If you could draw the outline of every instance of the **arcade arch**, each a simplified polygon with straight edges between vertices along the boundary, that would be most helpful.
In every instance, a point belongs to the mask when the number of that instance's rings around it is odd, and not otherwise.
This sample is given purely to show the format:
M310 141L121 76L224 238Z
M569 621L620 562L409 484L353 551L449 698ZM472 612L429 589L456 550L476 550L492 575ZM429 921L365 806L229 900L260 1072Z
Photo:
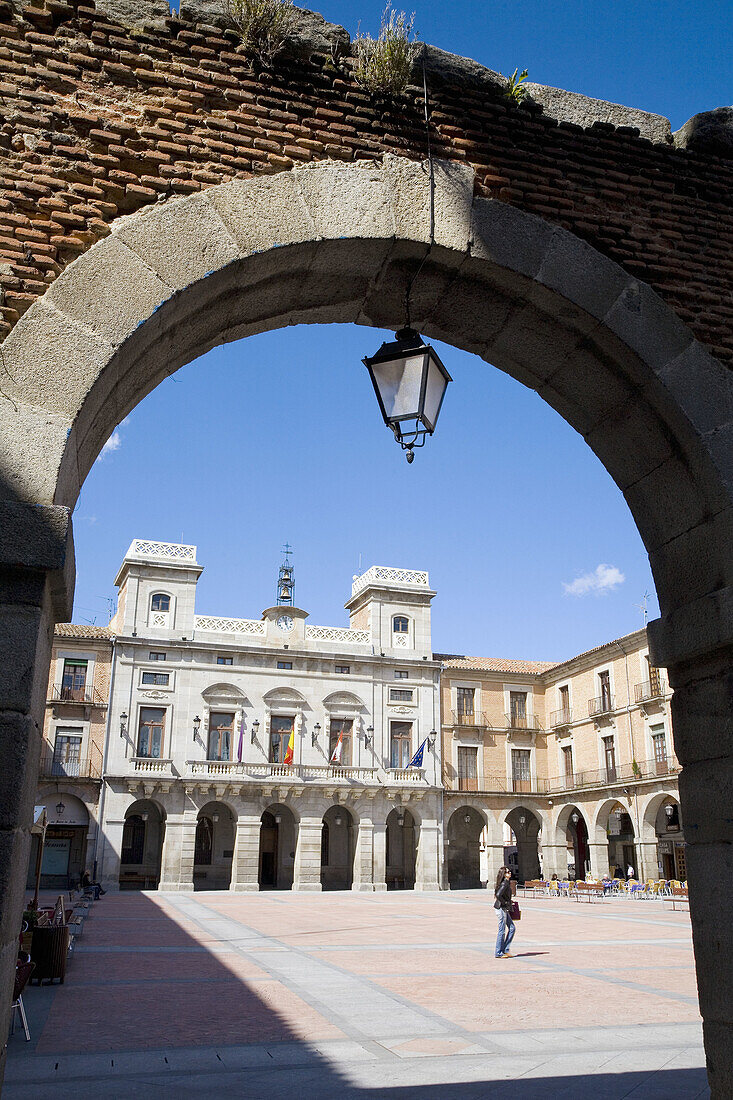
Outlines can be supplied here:
M197 815L194 850L193 881L194 890L222 890L230 887L236 828L236 815L227 804L217 801L212 801L202 806Z
M582 808L575 805L563 806L558 816L556 827L556 847L565 849L567 853L567 874L570 879L584 879L589 871L602 876L606 868L593 868L589 847L589 836L587 822Z
M520 883L541 877L540 846L540 835L542 831L542 821L538 813L521 804L509 811L504 818L504 823L513 833L514 842L507 845L505 849L505 863L512 869Z
M132 803L125 811L120 857L119 884L121 890L157 888L160 878L166 816L164 808L158 803L150 799L141 799Z
M391 810L386 819L386 881L387 889L414 889L416 876L416 865L419 828L414 816L407 807L399 806Z
M291 889L293 884L295 853L297 841L297 824L292 810L283 804L277 803L269 806L263 813L261 817L258 871L258 883L261 890L270 889L284 890Z
M334 805L327 810L323 817L321 840L321 885L324 890L344 890L351 889L353 882L353 872L356 837L356 825L351 812L344 805Z
M488 822L482 811L470 805L464 805L454 810L447 823L446 832L447 854L447 878L450 889L476 889L482 887L481 874L481 858L480 853Z
M11 667L0 669L3 708L26 715L39 711L50 623L67 617L73 567L69 514L86 474L118 422L161 379L216 344L289 323L350 321L401 328L406 288L419 263L423 265L413 296L413 322L424 334L473 352L532 387L581 433L624 493L649 554L663 617L649 626L657 664L667 666L675 690L674 721L677 755L710 793L690 875L703 1010L722 998L706 931L707 911L695 908L695 890L705 897L723 872L730 839L729 813L701 761L720 758L719 725L700 715L727 714L731 616L733 498L728 439L733 379L650 288L570 233L496 200L474 197L473 171L466 165L436 164L434 237L428 237L428 173L418 164L387 156L383 166L323 164L268 177L263 201L261 179L232 181L180 200L170 200L114 223L111 234L70 265L20 319L3 345L5 401L0 412L4 451L0 458L0 488L8 546L25 548L7 559L20 584L28 567L41 578L35 598L39 615L28 616L24 651L38 655L34 681L20 684ZM35 777L20 759L18 819L28 817ZM24 868L28 837L17 835L23 853L14 866ZM733 1010L733 979L723 996ZM154 811L162 836L164 816ZM264 200L268 219L257 219ZM207 248L199 247L205 223Z

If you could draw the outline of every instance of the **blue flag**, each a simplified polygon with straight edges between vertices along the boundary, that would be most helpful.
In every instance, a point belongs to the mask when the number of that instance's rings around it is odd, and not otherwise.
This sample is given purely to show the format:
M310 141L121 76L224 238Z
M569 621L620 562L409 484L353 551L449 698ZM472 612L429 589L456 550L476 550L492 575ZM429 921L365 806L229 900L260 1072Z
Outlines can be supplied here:
M410 761L408 767L422 768L423 766L424 749L427 742L427 738L425 738Z

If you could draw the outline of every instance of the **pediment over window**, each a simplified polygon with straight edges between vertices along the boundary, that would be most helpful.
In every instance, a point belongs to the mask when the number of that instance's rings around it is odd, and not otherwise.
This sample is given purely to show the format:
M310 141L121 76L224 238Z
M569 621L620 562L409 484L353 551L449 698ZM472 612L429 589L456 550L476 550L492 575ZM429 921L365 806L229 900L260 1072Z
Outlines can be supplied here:
M271 690L263 696L264 701L269 704L289 702L303 704L306 702L305 698L301 693L294 689L289 687L279 687Z
M210 686L202 691L202 698L208 702L221 701L235 702L241 705L247 701L246 695L236 686L228 683L221 682Z
M340 691L329 694L323 701L324 706L328 709L332 709L340 707L361 708L365 705L361 699L353 693L346 691Z

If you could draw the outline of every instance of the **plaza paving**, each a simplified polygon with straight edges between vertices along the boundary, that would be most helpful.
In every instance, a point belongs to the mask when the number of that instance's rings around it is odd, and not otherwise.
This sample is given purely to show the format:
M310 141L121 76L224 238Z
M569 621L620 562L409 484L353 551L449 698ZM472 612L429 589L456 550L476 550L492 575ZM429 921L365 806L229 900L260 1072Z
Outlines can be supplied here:
M512 959L493 958L496 918L487 892L426 894L270 893L243 895L213 892L190 895L161 893L108 895L93 906L62 986L28 989L26 1000L33 1040L26 1044L19 1029L10 1041L4 1098L208 1097L224 1092L243 1097L382 1098L386 1100L562 1097L601 1100L708 1097L692 953L689 915L654 901L605 900L591 905L544 898L523 900Z

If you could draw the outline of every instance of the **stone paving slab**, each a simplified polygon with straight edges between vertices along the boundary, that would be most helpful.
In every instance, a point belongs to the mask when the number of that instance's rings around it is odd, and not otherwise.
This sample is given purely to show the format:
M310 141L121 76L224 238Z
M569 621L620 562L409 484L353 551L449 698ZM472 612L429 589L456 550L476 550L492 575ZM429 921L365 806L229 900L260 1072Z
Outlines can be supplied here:
M511 960L493 959L495 919L487 893L362 895L230 894L223 893L106 895L92 910L62 986L29 989L26 998L33 1042L26 1044L18 1030L10 1042L4 1098L131 1097L208 1097L228 1091L245 1098L292 1099L294 1090L315 1100L385 1100L564 1097L568 1100L695 1100L707 1096L688 913L667 914L659 904L616 901L592 908L526 898Z

